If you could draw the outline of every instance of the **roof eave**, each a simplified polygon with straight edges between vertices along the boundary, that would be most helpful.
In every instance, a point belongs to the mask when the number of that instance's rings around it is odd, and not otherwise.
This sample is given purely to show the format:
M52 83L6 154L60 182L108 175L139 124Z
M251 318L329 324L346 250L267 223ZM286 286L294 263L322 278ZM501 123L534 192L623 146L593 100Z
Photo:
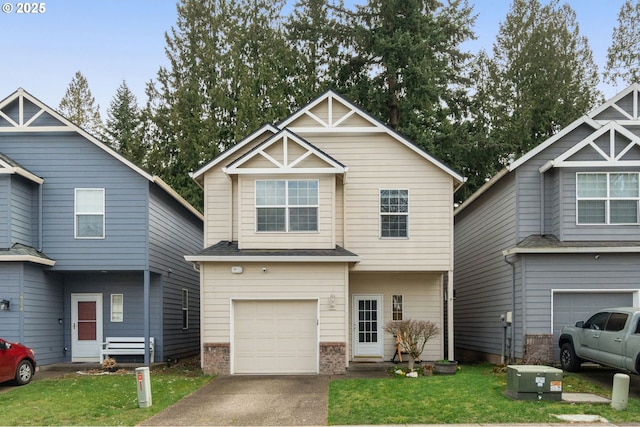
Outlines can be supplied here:
M243 255L236 255L226 256L222 255L218 256L210 255L190 255L184 257L186 261L193 262L285 262L289 263L293 262L316 263L325 263L348 262L358 263L362 260L360 256L273 256L263 255L259 256Z
M0 255L0 262L28 262L50 266L55 266L56 261L39 257L28 255Z

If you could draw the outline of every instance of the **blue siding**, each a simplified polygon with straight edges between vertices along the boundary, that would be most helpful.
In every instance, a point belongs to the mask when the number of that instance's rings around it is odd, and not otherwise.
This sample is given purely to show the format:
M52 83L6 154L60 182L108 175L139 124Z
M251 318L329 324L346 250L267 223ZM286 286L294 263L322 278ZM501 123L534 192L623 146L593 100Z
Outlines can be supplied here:
M103 337L116 336L144 336L144 278L142 272L132 272L128 273L64 273L65 291L64 300L68 302L65 311L65 329L70 331L71 308L68 303L71 299L71 294L78 293L101 293L103 297ZM163 340L161 327L160 290L159 281L152 278L151 283L150 322L151 326L150 333L156 341L156 360L161 360ZM122 294L124 307L124 322L111 322L111 294ZM71 338L68 334L65 338L65 346L71 349ZM71 355L69 353L66 360L70 360Z
M7 175L0 175L0 248L6 249L10 247L10 232L9 234L10 220L9 210L10 204L9 198L10 184L10 177Z
M163 285L163 323L164 339L163 358L179 358L199 353L200 340L200 308L199 273L194 270L190 264L184 260L184 255L197 252L203 248L203 221L183 207L175 204L165 193L152 188L150 200L150 266L161 274ZM182 289L187 289L189 297L189 329L182 330Z
M34 264L24 263L23 305L24 331L24 343L34 349L37 363L43 365L64 361L64 326L58 321L64 318L63 289L63 284L57 275L46 273L44 268Z
M15 175L12 180L11 193L11 243L19 243L30 246L37 246L36 240L34 234L37 233L37 224L33 223L34 218L33 211L37 211L37 207L32 205L37 188L28 181Z
M455 347L467 350L497 354L500 353L502 330L500 315L512 308L512 268L504 261L502 250L515 245L516 215L516 202L514 189L516 184L514 175L509 173L505 178L472 204L455 216L454 286L456 293L454 312ZM517 313L521 305L521 297L518 289L517 300Z
M21 314L19 310L20 300L20 296L22 289L22 267L20 263L4 262L0 262L0 299L6 299L11 302L11 311L0 311L0 337L10 341L19 342L23 340L21 324Z
M139 270L148 268L147 251L147 221L148 181L133 170L76 133L55 133L51 134L0 134L0 151L44 179L43 190L44 227L43 234L43 252L58 261L55 270L117 269L122 270ZM92 188L105 188L106 212L105 239L85 240L74 239L74 189L79 187Z

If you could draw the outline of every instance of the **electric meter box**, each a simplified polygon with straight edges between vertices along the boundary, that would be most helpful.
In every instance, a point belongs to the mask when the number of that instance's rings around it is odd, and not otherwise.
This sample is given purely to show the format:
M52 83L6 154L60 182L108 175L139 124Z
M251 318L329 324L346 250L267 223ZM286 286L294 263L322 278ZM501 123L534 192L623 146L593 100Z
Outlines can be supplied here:
M517 400L541 400L560 401L562 397L563 371L554 367L531 365L507 365L507 390L506 395L511 398Z

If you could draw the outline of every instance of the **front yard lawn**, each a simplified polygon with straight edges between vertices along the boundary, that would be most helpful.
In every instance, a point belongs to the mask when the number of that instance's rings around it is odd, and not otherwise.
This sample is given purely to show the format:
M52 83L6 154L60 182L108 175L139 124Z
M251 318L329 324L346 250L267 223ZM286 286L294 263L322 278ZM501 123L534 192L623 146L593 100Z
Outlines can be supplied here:
M494 365L465 365L453 376L437 375L417 378L393 377L378 379L349 379L332 381L330 385L328 425L381 424L415 424L490 423L508 424L523 423L545 423L562 422L552 414L589 414L598 415L614 423L639 422L640 401L630 398L627 411L616 411L606 404L572 404L564 402L512 400L503 394L507 386L506 372L494 373ZM610 392L583 380L578 375L565 373L563 381L564 392L587 392L610 398Z
M200 370L179 365L171 368L152 369L151 384L153 406L146 408L138 408L138 402L136 377L133 373L102 375L85 375L69 374L63 377L38 380L26 386L16 388L0 395L0 425L6 426L15 425L135 425L149 418L204 385L211 377L202 375Z

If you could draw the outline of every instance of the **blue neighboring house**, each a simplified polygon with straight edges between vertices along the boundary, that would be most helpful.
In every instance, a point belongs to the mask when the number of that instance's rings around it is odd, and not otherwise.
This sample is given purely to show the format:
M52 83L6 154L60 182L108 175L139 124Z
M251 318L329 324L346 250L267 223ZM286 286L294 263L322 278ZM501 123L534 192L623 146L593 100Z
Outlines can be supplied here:
M0 337L25 344L34 348L39 366L62 362L99 361L101 343L108 337L153 337L155 341L155 361L148 350L144 356L145 363L176 359L200 353L199 274L182 256L201 250L203 243L203 216L164 182L134 164L22 89L18 90L0 102ZM118 361L135 361L123 355Z
M530 364L551 364L559 361L558 340L562 327L583 320L602 308L620 306L640 306L640 84L633 84L508 165L454 211L455 229L455 246L454 263L456 299L454 317L457 358L497 361L523 361Z

